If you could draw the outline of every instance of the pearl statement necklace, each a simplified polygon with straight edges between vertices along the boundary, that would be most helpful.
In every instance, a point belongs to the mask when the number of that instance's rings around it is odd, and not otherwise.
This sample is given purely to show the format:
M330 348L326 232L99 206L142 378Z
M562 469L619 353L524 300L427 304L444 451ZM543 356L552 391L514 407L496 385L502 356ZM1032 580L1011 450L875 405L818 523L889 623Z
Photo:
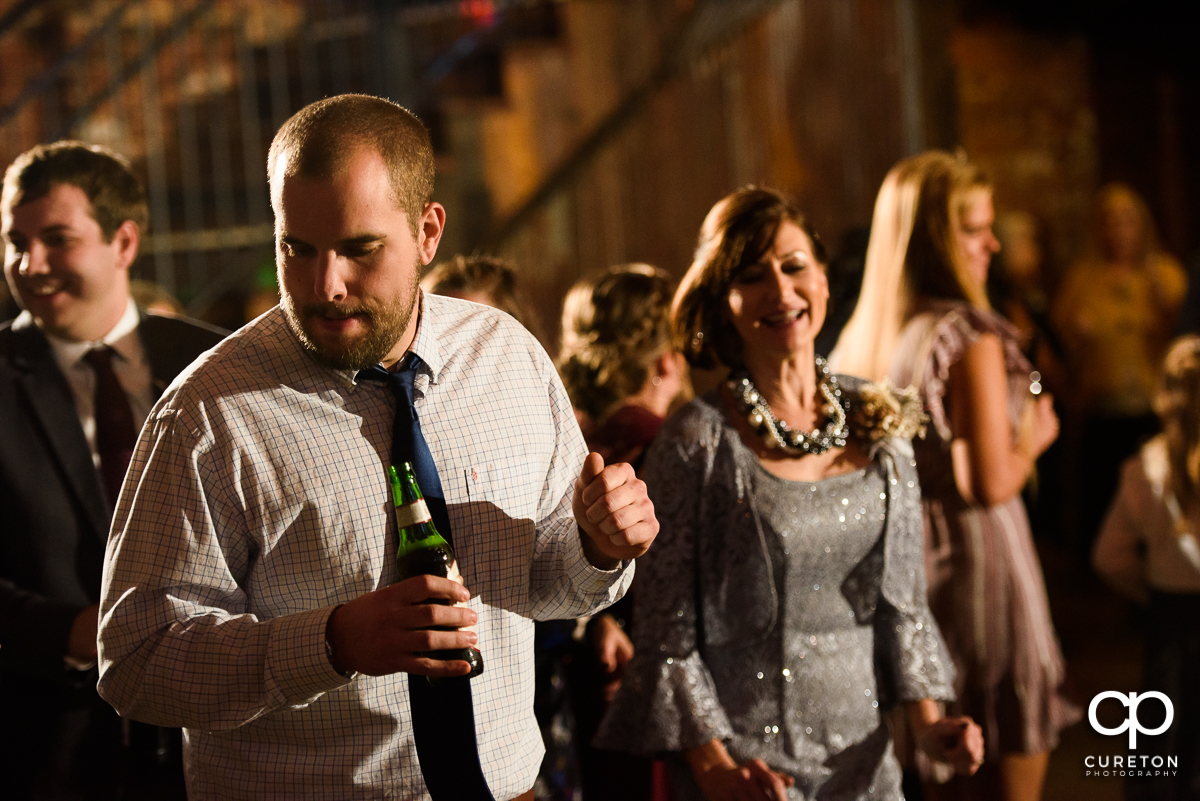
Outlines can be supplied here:
M826 411L830 416L829 422L822 428L808 432L791 430L786 423L777 419L766 402L747 375L736 376L730 379L727 384L752 429L761 437L768 448L779 448L790 456L820 455L835 447L845 447L849 433L845 405L836 375L831 374L824 359L817 355L815 363L820 374L819 389L827 401Z

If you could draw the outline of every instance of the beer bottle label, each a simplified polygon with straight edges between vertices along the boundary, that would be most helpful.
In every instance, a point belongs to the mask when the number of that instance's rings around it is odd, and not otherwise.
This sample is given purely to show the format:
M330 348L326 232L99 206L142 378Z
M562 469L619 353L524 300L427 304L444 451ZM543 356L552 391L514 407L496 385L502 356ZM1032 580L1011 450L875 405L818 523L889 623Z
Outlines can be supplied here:
M431 517L425 499L419 499L404 505L395 507L395 514L398 526L401 529L431 521Z
M447 578L460 584L465 586L460 572L457 566L457 559L449 567ZM471 631L477 634L477 630L475 625L470 625L462 628L461 630ZM468 603L458 603L453 606L462 607L466 607Z

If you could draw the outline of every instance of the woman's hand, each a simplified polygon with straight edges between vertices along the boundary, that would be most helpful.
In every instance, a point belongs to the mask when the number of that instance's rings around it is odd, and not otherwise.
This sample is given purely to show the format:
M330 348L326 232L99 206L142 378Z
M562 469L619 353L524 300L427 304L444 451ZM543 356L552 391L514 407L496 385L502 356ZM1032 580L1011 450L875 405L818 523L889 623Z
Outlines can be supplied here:
M601 614L592 620L592 641L598 660L604 668L608 679L601 690L606 702L611 702L620 686L624 666L633 657L634 649L632 641L613 617L608 614Z
M1055 442L1059 435L1060 427L1059 420L1054 410L1052 397L1048 393L1040 395L1033 403L1032 420L1030 432L1030 446L1032 451L1031 456L1035 460Z
M982 763L984 755L984 742L981 728L970 717L943 717L922 727L918 725L914 726L917 747L932 760L949 764L960 774L973 775Z
M719 740L714 739L702 746L689 750L686 755L698 785L709 801L785 801L788 797L788 788L794 785L794 778L772 770L760 759L750 760L740 765L735 762Z

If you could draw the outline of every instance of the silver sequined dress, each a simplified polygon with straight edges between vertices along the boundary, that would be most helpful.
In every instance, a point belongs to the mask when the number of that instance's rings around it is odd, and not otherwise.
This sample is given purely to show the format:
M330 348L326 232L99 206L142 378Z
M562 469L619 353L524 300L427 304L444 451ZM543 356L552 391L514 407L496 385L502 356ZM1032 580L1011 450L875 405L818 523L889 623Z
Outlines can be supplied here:
M635 656L597 737L600 746L642 753L682 752L718 737L738 762L757 757L797 779L793 799L900 799L900 774L882 712L899 701L952 698L953 668L925 600L920 499L909 442L889 440L876 450L870 467L816 483L788 481L767 472L727 420L716 392L694 400L663 426L643 470L662 527L657 541L638 564L640 591L636 603ZM678 801L701 797L686 769L674 771L673 788ZM853 403L854 379L842 379Z

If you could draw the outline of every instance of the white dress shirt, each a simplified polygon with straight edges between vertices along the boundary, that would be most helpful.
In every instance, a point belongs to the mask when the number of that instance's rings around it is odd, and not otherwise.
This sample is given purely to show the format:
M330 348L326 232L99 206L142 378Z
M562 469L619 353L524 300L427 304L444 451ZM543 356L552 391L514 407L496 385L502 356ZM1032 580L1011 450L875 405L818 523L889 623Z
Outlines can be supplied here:
M138 333L139 314L134 301L130 298L123 316L109 333L97 341L81 342L66 340L45 332L57 362L70 387L77 413L90 448L94 465L100 470L100 457L96 442L96 426L94 410L95 376L94 369L83 360L84 356L99 345L109 345L118 356L112 360L113 371L128 398L136 427L140 428L147 418L154 401L151 369Z
M426 799L411 732L406 675L344 677L333 670L325 655L324 630L333 606L394 582L395 522L385 470L389 463L395 402L387 386L321 367L302 348L277 308L232 335L174 382L154 409L134 454L106 557L100 638L101 694L124 715L161 725L185 727L188 791L192 799ZM549 358L531 335L505 314L465 301L426 295L413 350L425 363L415 384L415 403L445 491L455 548L475 612L485 672L472 681L477 738L484 774L498 801L532 788L544 752L533 712L533 619L566 618L596 611L620 597L632 576L632 564L604 572L586 562L571 509L572 488L587 453L569 401Z
M1200 532L1200 509L1194 500L1181 503L1177 498L1173 485L1169 452L1165 435L1160 434L1145 444L1138 453L1123 464L1119 487L1093 548L1093 563L1099 574L1124 595L1145 604L1151 590L1174 594L1200 594L1200 550L1197 536Z

